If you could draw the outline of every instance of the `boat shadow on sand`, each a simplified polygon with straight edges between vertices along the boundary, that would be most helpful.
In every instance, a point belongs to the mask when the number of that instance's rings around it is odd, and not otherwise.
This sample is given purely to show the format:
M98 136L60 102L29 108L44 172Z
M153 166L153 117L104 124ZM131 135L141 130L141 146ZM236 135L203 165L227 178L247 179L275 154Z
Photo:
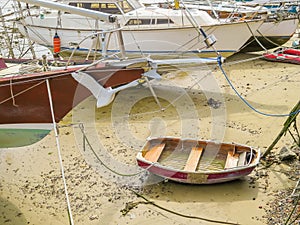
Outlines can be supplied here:
M8 200L3 198L4 197L0 197L0 224L23 224L28 224L27 220L26 219L23 214L18 207Z
M195 184L187 184L170 181L166 182L161 178L155 175L150 175L149 179L152 183L154 179L158 183L151 185L145 186L143 190L143 194L150 198L154 200L156 199L160 201L175 202L186 203L190 202L195 203L201 203L210 202L219 203L234 202L252 200L256 200L259 190L258 183L253 180L252 177L248 176L237 180L216 184L208 184L210 185L202 184L203 185Z

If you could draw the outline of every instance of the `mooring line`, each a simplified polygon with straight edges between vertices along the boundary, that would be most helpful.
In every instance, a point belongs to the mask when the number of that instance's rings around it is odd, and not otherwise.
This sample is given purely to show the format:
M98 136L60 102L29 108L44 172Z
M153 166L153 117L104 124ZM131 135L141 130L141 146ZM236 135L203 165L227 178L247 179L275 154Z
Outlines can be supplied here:
M69 221L71 225L74 225L74 220L73 222L71 207L70 203L69 198L66 181L63 164L62 161L61 150L60 146L59 137L56 124L54 113L53 103L52 98L50 86L49 79L46 79L47 88L49 101L52 119L54 131L55 133L56 144L58 152L59 161L60 165L64 187L64 188L67 204L69 218Z
M300 111L300 110L297 110L293 112L286 114L271 114L260 111L254 107L243 97L241 95L234 86L227 75L222 66L221 58L219 56L218 58L218 64L221 71L225 77L228 83L233 90L240 99L251 109L257 113L265 116L274 117L288 117L299 113Z

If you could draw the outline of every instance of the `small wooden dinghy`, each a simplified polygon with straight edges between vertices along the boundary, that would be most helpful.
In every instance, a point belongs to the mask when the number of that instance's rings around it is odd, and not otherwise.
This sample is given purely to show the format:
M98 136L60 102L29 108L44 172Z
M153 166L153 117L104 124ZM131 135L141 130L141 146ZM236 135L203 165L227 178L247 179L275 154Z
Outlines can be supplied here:
M139 166L157 175L165 178L171 180L184 183L201 184L221 183L241 178L251 173L259 162L260 156L260 150L245 145L230 143L219 143L211 141L194 140L169 137L165 137L161 138L149 138L142 149L137 155L136 159Z

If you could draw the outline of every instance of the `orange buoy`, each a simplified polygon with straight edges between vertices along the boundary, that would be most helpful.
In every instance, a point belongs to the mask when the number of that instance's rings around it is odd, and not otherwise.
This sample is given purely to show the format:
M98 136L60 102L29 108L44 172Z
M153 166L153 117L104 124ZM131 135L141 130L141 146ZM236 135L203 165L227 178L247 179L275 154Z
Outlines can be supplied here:
M55 53L59 53L60 51L61 43L60 38L56 32L53 38L53 52Z

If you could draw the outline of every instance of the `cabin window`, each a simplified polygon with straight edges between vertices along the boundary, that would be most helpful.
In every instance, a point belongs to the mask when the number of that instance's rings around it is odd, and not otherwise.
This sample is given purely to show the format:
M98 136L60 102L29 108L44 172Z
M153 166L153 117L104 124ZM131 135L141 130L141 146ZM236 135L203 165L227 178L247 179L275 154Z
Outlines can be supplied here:
M123 1L118 2L118 4L123 11L125 13L129 12L133 10L133 7L125 0Z
M157 24L172 24L175 23L171 20L169 19L156 19L156 21L153 17L153 19L131 19L125 24L128 25L148 25L152 24L150 25Z
M125 24L128 25L149 25L151 21L151 19L131 19Z
M69 3L70 6L74 6L79 8L92 9L91 7L92 3Z
M93 10L97 10L98 11L100 7L99 8L99 3L91 3L90 9L91 8Z
M115 4L111 3L102 3L99 11L106 13L117 14L121 14L120 10L119 9Z
M174 22L172 20L168 19L157 19L157 24L173 24Z
M89 9L91 9L91 3L82 3L82 8Z
M83 8L82 3L69 3L70 6L78 7L82 8L82 6Z
M69 3L70 6L74 6L76 7L88 9L102 12L106 13L115 14L121 14L121 13L119 9L116 4L112 3Z

